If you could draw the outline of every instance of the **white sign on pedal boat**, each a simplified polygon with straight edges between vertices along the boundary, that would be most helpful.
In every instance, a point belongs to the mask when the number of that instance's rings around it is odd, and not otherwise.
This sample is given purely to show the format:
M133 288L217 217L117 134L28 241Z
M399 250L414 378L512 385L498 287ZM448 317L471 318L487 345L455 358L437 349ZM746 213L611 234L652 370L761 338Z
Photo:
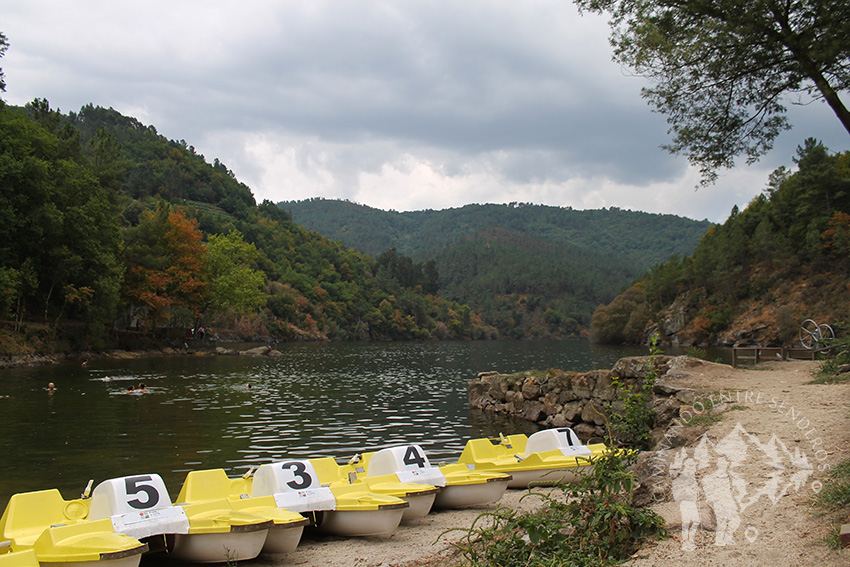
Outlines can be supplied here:
M552 484L563 482L574 482L579 472L591 466L594 457L603 454L607 449L604 443L583 445L574 431L570 428L554 428L536 432L529 437L519 434L494 438L473 439L468 441L459 459L459 463L473 467L477 471L503 472L513 477L508 486L512 488L526 488L530 486Z
M10 499L0 521L0 541L8 544L0 547L0 551L9 552L3 554L4 560L0 565L17 564L8 556L14 552L14 561L26 561L34 553L43 567L138 567L142 555L149 547L133 537L117 533L109 520L92 521L87 519L88 511L88 499L65 500L57 489L44 490L14 494Z
M435 485L441 488L435 499L434 506L440 508L459 508L490 504L501 499L511 479L510 475L496 472L476 471L462 465L444 465L433 467L421 446L414 444L385 448L373 453L363 453L361 471L365 470L366 479L388 475L395 475L400 481Z
M393 532L400 523L408 503L393 496L378 494L369 490L365 485L323 486L313 465L309 460L288 460L259 466L252 479L251 496L273 496L279 507L312 515L318 528L329 533L346 536L367 536L386 535Z
M236 478L229 478L224 469L189 471L176 500L177 504L207 502L227 498L235 510L262 517L270 520L274 523L269 529L262 551L266 553L287 553L295 550L300 542L304 527L309 523L308 519L297 512L279 507L273 496L257 497L250 497L250 470L246 475Z
M197 563L223 563L235 560L246 560L256 558L262 550L271 522L265 518L235 511L227 499L194 504L173 506L161 477L157 473L108 479L99 484L92 493L89 515L91 519L110 519L117 532L127 534L149 543L152 552L165 551L169 557Z

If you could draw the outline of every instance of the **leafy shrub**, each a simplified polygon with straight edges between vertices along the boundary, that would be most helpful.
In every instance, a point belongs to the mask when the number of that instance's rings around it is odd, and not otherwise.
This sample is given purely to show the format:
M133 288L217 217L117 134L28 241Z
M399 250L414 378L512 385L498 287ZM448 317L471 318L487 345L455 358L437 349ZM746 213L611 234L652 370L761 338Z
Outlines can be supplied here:
M612 381L617 393L619 401L624 405L622 410L611 410L611 423L614 435L618 442L623 446L635 449L649 449L653 441L651 430L654 424L655 415L651 407L653 396L652 391L658 376L658 370L655 363L655 357L662 352L656 345L658 336L652 338L652 345L650 349L649 367L645 378L638 384L628 384L622 381L619 377L615 376Z
M634 553L643 541L656 537L666 537L665 521L651 510L635 507L630 503L635 486L635 474L627 468L634 460L634 452L610 449L605 454L595 459L593 467L584 471L577 482L557 485L550 493L531 492L523 497L539 497L543 502L537 511L527 512L501 507L494 511L481 514L469 529L457 529L466 533L455 545L468 565L475 567L513 566L520 565L531 567L566 565L580 567L601 566L624 560Z

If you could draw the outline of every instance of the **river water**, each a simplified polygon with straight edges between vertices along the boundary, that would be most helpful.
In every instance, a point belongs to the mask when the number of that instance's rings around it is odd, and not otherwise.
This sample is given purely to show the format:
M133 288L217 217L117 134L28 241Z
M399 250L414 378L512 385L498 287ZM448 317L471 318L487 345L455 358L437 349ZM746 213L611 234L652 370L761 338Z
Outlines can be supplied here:
M187 470L224 467L231 474L240 474L252 466L289 457L331 456L345 459L358 452L401 443L420 443L433 462L455 461L467 439L504 433L534 432L536 425L496 418L468 409L466 383L480 372L494 370L506 373L535 369L556 368L579 371L611 367L622 356L647 355L647 348L599 346L583 341L492 342L302 343L277 345L283 356L158 357L127 360L95 360L86 365L68 364L45 367L0 370L0 506L4 507L12 493L58 487L66 498L76 497L88 481L139 474L160 473L173 497L178 492ZM145 383L147 394L127 394L127 387ZM56 391L48 392L47 383L54 382Z

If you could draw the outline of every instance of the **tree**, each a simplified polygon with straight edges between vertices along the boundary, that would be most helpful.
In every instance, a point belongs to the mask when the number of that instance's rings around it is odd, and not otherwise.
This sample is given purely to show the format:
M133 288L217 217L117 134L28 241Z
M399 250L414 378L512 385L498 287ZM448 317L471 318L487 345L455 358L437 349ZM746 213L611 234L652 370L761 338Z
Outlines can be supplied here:
M0 59L4 56L6 51L8 48L8 41L5 35L0 31ZM3 71L1 67L0 69L0 92L5 92L5 83Z
M233 231L225 235L213 235L209 237L205 261L210 294L210 300L213 307L219 310L232 309L238 313L248 313L256 310L266 302L266 295L263 290L265 279L263 272L250 267L258 262L259 254L254 245L245 241L239 232Z
M789 95L805 93L828 104L850 134L850 113L838 95L850 87L850 4L843 0L601 0L574 0L581 10L610 13L614 59L650 79L655 85L642 91L645 98L667 117L674 140L664 149L687 155L691 163L700 167L703 185L717 180L717 169L733 167L735 157L744 154L750 164L771 149L775 136L791 127L785 114Z
M186 320L180 321L181 315L186 313L193 318L199 317L206 302L207 285L203 276L205 247L201 241L202 235L195 220L187 218L182 211L162 203L155 212L147 211L141 215L139 226L127 231L128 243L125 252L126 271L123 292L133 308L141 308L139 314L153 326L190 323Z

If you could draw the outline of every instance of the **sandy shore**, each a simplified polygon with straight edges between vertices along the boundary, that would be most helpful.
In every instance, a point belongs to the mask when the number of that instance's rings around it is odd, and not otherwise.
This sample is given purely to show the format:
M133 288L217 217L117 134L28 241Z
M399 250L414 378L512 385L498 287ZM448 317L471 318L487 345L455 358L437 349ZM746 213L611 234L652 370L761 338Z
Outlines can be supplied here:
M647 567L674 565L685 567L711 565L827 566L850 565L850 550L832 551L820 542L830 527L811 507L811 497L825 475L824 468L850 457L850 384L830 385L809 385L816 362L791 361L771 363L752 369L734 369L725 365L705 363L689 369L688 375L675 379L676 383L708 393L718 402L734 408L722 414L723 419L709 427L706 438L712 445L744 437L753 446L769 451L779 448L784 455L797 455L780 465L777 460L750 456L736 463L727 478L742 492L760 492L758 498L747 500L731 512L737 519L723 523L730 514L716 503L719 531L696 530L692 541L694 549L684 549L681 530L673 531L669 540L650 544L635 555L628 565ZM440 537L448 529L469 526L480 513L496 505L480 509L433 512L424 518L401 526L393 535L382 538L348 539L307 534L295 552L276 556L262 556L249 564L272 567L289 565L350 567L438 565L452 552L450 542L461 538L459 531ZM519 501L526 491L510 490L499 505L533 507L531 500ZM717 477L714 467L697 472L699 481ZM678 450L671 450L671 463ZM691 447L685 455L695 456Z

